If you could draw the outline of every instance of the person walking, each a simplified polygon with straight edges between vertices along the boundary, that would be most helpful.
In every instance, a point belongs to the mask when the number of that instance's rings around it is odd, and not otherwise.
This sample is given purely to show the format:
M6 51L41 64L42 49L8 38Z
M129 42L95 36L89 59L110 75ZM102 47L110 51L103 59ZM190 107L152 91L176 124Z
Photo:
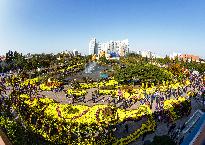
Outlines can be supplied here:
M111 96L109 96L107 100L109 105L111 102Z
M95 96L93 92L92 93L92 100L94 104L95 102Z
M159 96L157 94L156 99L156 105L159 106Z

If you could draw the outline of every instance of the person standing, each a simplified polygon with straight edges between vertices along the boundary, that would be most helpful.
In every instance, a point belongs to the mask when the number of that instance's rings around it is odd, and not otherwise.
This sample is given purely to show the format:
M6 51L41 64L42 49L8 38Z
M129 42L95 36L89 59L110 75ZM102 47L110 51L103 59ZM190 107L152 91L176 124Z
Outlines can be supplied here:
M72 94L72 104L76 103L75 102L76 96L75 94Z
M156 103L158 107L159 105L159 95L157 91L156 93Z
M120 89L118 89L118 102L120 102L121 101L122 93Z
M112 103L111 102L111 96L109 96L107 100L108 100L108 104Z
M151 104L152 104L155 97L154 94L151 94Z
M95 96L93 92L92 93L92 100L94 104L95 102Z

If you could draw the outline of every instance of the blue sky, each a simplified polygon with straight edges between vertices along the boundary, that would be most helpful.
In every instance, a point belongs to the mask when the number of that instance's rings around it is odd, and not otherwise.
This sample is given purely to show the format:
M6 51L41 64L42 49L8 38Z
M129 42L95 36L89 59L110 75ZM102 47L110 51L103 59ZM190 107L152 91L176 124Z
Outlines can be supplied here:
M150 50L160 55L169 54L173 52L189 53L201 56L201 57L205 58L205 0L0 0L0 54L7 52L10 49L25 53L43 53L60 52L64 50L71 50L76 49L83 53L88 53L88 43L91 37L96 37L98 41L117 40L128 38L130 42L130 50Z

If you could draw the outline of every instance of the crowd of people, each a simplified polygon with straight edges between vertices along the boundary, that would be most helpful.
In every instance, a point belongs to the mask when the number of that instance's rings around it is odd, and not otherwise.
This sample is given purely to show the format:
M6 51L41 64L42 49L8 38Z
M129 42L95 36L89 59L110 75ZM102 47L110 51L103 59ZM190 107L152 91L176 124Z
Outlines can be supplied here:
M160 91L160 89L158 89L153 93L152 94L148 93L144 89L143 96L144 94L145 98L140 100L140 104L145 104L150 105L150 108L159 111L163 109L163 105L165 100L169 99L172 97L176 98L179 96L186 95L188 91L192 90L194 91L196 96L199 98L205 90L203 79L203 75L191 74L189 79L190 79L191 84L189 86L179 87L177 89L171 88L169 88L165 91ZM28 82L28 85L21 86L21 83L17 81L12 84L12 87L6 87L5 82L6 84L6 80L11 80L11 77L9 76L2 75L0 81L0 86L3 86L0 88L0 92L4 92L6 94L8 89L12 89L14 94L16 93L14 92L19 92L22 94L29 94L29 96L33 96L41 94L40 93L39 84L29 84ZM137 102L133 101L133 99L129 99L129 100L123 98L123 94L121 90L119 88L117 97L112 95L110 95L105 101L105 97L104 97L100 100L103 102L107 101L109 105L111 103L114 105L121 103L121 106L125 109L130 107ZM65 94L67 99L71 98L73 103L81 101L85 103L86 103L86 99L85 96L79 97L78 97L74 94L68 94L66 90L64 90L64 86L63 84L59 87L53 90L54 93L59 92L63 92L63 90ZM98 100L102 95L99 94L99 90L92 92L92 99L93 103L99 103Z

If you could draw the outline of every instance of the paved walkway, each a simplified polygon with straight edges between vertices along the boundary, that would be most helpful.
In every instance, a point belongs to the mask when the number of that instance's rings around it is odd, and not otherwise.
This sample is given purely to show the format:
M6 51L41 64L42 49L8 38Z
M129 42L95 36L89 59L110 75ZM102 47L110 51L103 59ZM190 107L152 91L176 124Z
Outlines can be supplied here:
M157 122L157 127L154 133L146 135L144 139L144 141L142 141L142 137L139 138L135 141L129 144L130 145L143 145L145 140L153 141L154 136L158 136L167 135L168 133L168 128L167 123L163 123ZM183 125L195 112L196 110L201 109L201 107L196 100L192 99L191 102L192 108L191 112L189 116L184 116L184 117L180 119L175 122L176 124L176 126L174 130L172 131L175 132L176 130L176 129Z
M102 95L98 98L96 99L96 103L93 103L92 98L92 92L93 92L98 89L96 88L93 88L85 90L88 92L85 96L85 103L80 101L78 103L77 101L73 104L81 104L85 105L92 106L96 104L109 104L108 101L109 96L111 101L114 99L110 96L112 95ZM48 91L42 91L37 94L44 95L49 98L53 99L60 103L65 104L69 103L69 105L72 101L72 98L66 98L66 93L65 95L64 91L60 92ZM125 110L131 110L136 109L141 105L140 101L135 102L137 103L131 104L133 105L129 107ZM156 101L157 100L153 100L152 108L152 112L154 112L155 111ZM123 102L118 102L120 103L116 104L116 107L120 107L121 106ZM188 94L184 93L183 92L182 96L186 96ZM67 90L68 88L68 86L65 86L64 90ZM174 96L171 96L172 99L175 99ZM192 88L188 88L188 90L192 90ZM152 101L150 100L149 100L150 102ZM117 97L116 100L117 102ZM112 104L114 103L109 103Z

